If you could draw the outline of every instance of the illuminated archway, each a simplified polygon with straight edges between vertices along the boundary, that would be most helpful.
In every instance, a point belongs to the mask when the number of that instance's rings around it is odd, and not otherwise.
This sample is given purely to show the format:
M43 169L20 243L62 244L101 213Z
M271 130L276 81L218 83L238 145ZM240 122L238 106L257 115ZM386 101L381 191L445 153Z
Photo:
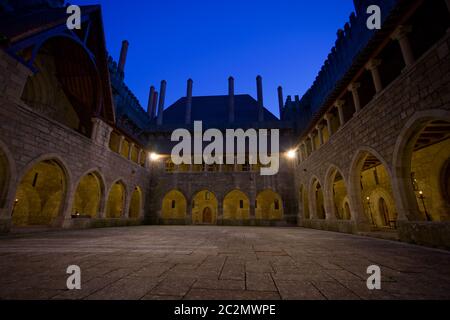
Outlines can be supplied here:
M315 213L317 219L322 219L320 220L326 219L326 216L324 200L324 194L322 186L319 181L319 180L315 178L311 186L312 198L313 209L313 213Z
M256 219L265 220L281 220L283 217L284 211L283 207L283 203L280 195L272 190L266 190L259 193L256 199L255 214Z
M216 196L211 192L207 190L198 192L194 197L192 204L192 220L194 224L216 224L217 217L218 203Z
M131 199L129 211L129 218L136 219L140 217L141 216L142 200L142 192L140 188L136 187L132 194Z
M390 174L380 156L373 151L365 150L360 150L357 155L353 166L352 167L353 186L355 189L355 204L360 208L354 212L363 211L368 222L378 227L385 227L396 228L398 215L393 194ZM386 211L388 216L387 218L388 222L384 223ZM381 206L382 203L387 205L386 209Z
M82 177L77 187L75 194L71 214L78 214L84 216L88 216L92 218L96 218L101 210L101 205L103 194L103 183L98 173L92 172Z
M327 178L329 199L330 200L329 205L331 212L337 219L342 220L349 220L351 216L349 204L347 198L348 197L346 183L340 171L333 166L328 172Z
M15 201L12 214L12 222L14 226L43 225L52 225L55 220L61 213L66 194L67 184L67 178L65 172L60 164L55 160L46 160L38 163L31 168L22 178L16 192Z
M107 203L106 218L119 218L123 217L126 193L124 184L119 181L115 183L111 187L109 194Z
M446 221L450 220L450 201L449 197L450 173L449 167L450 159L450 121L440 120L431 120L420 124L410 139L404 151L403 167L405 171L405 176L410 178L404 187L409 193L409 198L421 218L431 221Z
M233 190L226 195L223 202L223 216L224 220L245 220L249 219L250 215L250 203L249 199L246 194L239 190Z
M186 218L187 210L187 202L185 197L180 191L176 190L172 190L165 195L163 199L162 206L162 211L161 215L163 219L179 220L183 220Z

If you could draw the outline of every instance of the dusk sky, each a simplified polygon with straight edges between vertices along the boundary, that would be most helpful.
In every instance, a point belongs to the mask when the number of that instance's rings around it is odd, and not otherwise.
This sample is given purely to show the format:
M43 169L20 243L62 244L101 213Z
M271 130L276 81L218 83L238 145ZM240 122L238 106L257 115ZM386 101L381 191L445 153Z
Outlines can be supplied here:
M224 1L210 0L158 0L73 0L70 4L102 4L108 51L118 61L122 39L127 39L130 43L126 68L125 81L146 109L150 84L156 86L158 92L161 79L167 80L166 107L186 94L186 80L191 77L194 81L194 96L227 94L227 80L230 75L234 76L236 94L249 94L256 98L256 77L259 73L263 78L265 106L278 117L277 87L282 84L285 96L298 94L302 96L311 85L336 40L336 31L344 25L353 9L353 0L323 0L319 1L303 0L228 0Z

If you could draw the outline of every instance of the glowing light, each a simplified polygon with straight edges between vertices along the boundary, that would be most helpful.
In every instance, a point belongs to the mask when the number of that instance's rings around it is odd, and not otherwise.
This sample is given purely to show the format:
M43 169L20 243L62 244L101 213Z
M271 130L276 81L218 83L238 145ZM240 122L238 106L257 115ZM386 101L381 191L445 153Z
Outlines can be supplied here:
M423 195L423 191L419 191L419 194L422 195Z
M296 150L289 150L287 153L287 157L290 159L294 159L296 156Z
M160 156L159 155L155 153L151 153L150 155L150 159L151 161L155 161L159 160Z
M368 200L366 201L370 201L370 197L365 198Z

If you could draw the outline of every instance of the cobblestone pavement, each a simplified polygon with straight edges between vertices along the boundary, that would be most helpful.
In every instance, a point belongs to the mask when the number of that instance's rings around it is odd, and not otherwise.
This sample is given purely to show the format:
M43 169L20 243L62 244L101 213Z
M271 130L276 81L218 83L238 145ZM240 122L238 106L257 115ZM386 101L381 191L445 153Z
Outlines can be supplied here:
M272 228L196 226L143 226L127 228L95 229L76 231L55 231L37 234L0 237L0 299L351 299L450 299L450 253L401 243L329 232L297 228ZM381 266L382 275L382 291L368 291L366 284L366 268L373 264ZM69 291L66 287L68 265L80 265L82 274L82 289Z

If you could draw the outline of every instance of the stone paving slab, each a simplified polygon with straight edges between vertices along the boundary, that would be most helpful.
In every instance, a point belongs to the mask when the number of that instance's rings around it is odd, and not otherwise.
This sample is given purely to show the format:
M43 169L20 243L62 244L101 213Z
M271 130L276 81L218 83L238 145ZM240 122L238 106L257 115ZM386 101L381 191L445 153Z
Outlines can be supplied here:
M156 300L175 299L287 300L298 299L318 300L329 299L355 300L362 299L450 299L450 252L390 241L302 228L223 227L209 226L144 226L138 227L82 230L60 230L41 233L0 236L0 299L111 299L115 300L144 299ZM367 275L366 270L369 265L379 265L382 273L382 290L368 291L366 284ZM82 290L68 290L66 286L67 277L66 270L69 265L78 265L81 269Z

